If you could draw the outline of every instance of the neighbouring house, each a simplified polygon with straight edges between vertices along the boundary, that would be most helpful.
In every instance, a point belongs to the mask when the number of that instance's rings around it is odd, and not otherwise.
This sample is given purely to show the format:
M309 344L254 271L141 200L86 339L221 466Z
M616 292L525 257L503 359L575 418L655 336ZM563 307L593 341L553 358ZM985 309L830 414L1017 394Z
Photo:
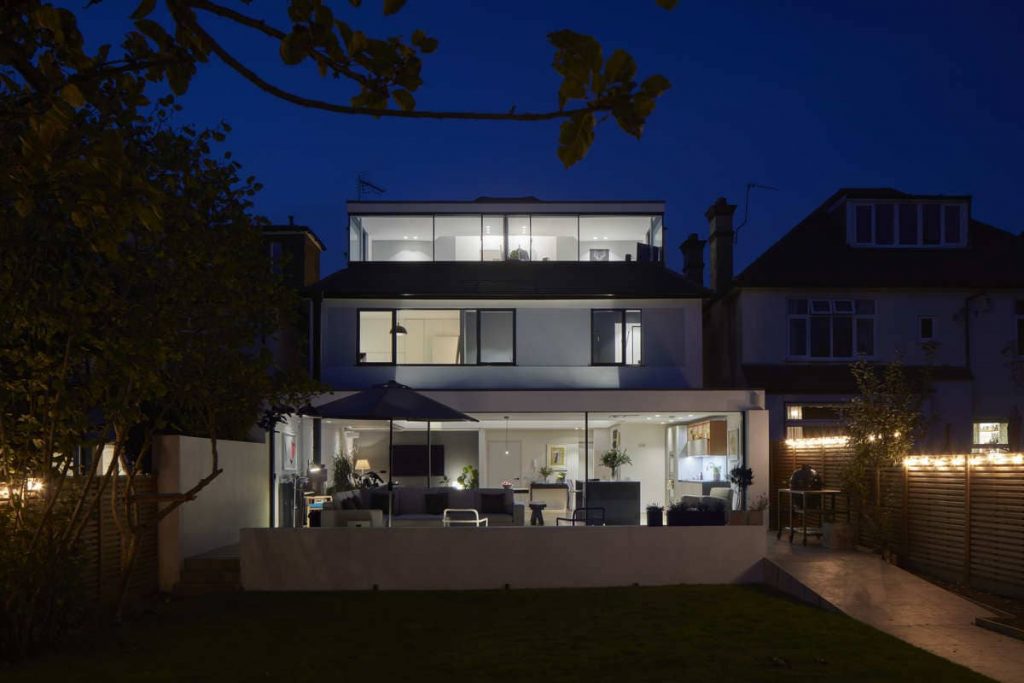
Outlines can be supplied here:
M925 406L927 430L919 446L923 452L966 452L973 448L1021 450L1021 420L1024 398L1024 238L975 219L970 196L914 195L891 189L840 189L734 278L733 273L733 206L720 199L708 210L711 283L714 294L705 307L705 386L728 389L754 386L766 390L772 440L838 435L842 432L839 409L856 391L848 365L860 358L879 365L899 360L913 377L929 385ZM693 277L703 269L702 242L694 235L687 240L684 271Z
M660 201L543 201L532 198L481 198L474 201L353 201L348 203L349 266L304 289L311 305L311 374L334 389L312 402L318 405L393 379L476 418L477 423L395 423L394 461L388 471L388 423L291 418L274 433L275 526L302 525L303 519L293 484L317 465L345 456L362 474L367 468L395 481L399 489L468 483L475 472L482 489L510 484L517 503L544 498L547 523L581 506L608 507L609 523L639 523L646 504L667 504L686 494L709 495L712 488L729 489L728 470L744 462L756 471L748 498L767 491L768 421L763 392L744 389L710 390L704 388L702 310L707 289L664 265L664 203ZM602 465L602 455L614 448L627 450L632 462L613 471ZM733 490L731 506L742 509L745 498Z

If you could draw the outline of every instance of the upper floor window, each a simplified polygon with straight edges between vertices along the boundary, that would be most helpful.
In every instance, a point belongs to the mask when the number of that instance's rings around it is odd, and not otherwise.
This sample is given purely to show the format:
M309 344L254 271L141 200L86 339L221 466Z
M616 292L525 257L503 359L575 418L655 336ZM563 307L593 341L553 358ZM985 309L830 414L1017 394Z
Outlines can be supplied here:
M958 247L966 245L968 213L966 203L949 203L937 201L901 202L892 201L888 202L849 202L847 210L847 223L850 243L855 246L903 247Z
M359 310L358 315L358 364L438 365L515 364L515 312L510 309L387 309L383 310Z
M935 319L936 318L929 316L919 318L919 341L924 342L930 342L934 340L935 336Z
M787 439L815 438L835 436L841 436L847 433L843 424L842 408L841 404L786 404L786 415L785 426Z
M537 215L434 214L430 215L354 215L350 217L349 259L353 262L369 261L661 261L664 232L662 215Z
M989 448L1005 448L1009 446L1008 426L1008 422L975 422L973 425L973 442L975 447L980 449Z
M642 361L642 314L640 310L609 309L596 309L591 312L592 365L640 365Z
M789 299L787 303L788 311L788 354L790 358L843 359L874 355L875 301L865 299L849 300L845 299Z

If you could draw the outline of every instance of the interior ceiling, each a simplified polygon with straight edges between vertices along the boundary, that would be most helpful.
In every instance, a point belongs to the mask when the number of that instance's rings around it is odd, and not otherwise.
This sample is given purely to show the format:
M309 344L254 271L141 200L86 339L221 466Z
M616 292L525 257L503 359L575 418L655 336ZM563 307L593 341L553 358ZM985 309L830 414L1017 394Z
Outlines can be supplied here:
M509 430L543 429L582 430L584 426L584 416L580 413L510 413L506 414L484 413L468 413L479 422L456 422L432 423L431 429L437 431L505 430L507 416ZM706 412L638 413L590 413L588 423L591 429L607 428L620 424L654 424L665 425L689 422L723 414ZM360 421L326 420L329 425L346 427L358 431L388 430L387 421ZM395 431L422 431L426 429L426 422L395 421Z
M651 226L652 216L639 216L622 215L618 216L579 216L579 234L582 241L645 241L647 232ZM397 240L430 241L433 237L434 224L431 215L408 216L396 215L392 216L361 216L361 223L372 239L385 240ZM509 235L521 235L530 234L531 226L534 235L557 235L576 236L576 216L519 216L509 215ZM456 217L438 217L439 228L443 230L446 224L462 234L474 223L487 234L495 234L502 225L503 216L460 216Z

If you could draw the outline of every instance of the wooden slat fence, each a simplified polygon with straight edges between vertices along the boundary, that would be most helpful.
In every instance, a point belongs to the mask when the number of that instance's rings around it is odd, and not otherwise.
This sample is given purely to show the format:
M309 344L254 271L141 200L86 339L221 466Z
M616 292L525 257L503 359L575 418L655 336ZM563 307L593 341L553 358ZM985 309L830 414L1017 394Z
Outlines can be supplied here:
M1002 594L1024 596L1024 463L1021 458L1005 457L1002 462L993 462L984 456L931 456L929 462L882 469L875 473L874 492L888 512L900 564L925 574ZM847 447L801 448L778 443L771 448L770 476L773 492L788 485L789 475L802 464L808 464L822 474L827 485L840 486L843 465L853 454ZM776 500L773 496L771 523L776 528ZM862 541L872 541L862 533Z
M103 500L83 530L80 549L84 567L84 583L89 593L89 598L98 601L106 601L115 597L120 585L120 568L121 550L120 539L111 508L111 492L109 485L104 492ZM148 526L144 533L135 566L129 582L128 595L129 600L136 600L156 593L158 589L158 556L157 531L153 525L157 512L156 501L141 504L140 517ZM139 493L156 493L156 481L154 477L145 475L136 477L136 488ZM123 501L124 486L119 481L118 492L118 505Z

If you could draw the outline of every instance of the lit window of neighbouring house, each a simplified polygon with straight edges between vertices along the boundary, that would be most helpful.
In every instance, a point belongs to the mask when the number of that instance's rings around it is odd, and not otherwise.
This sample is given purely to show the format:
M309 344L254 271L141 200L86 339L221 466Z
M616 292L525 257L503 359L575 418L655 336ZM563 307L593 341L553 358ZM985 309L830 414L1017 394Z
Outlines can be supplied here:
M515 360L515 315L512 309L399 309L395 310L364 310L359 312L359 364L444 365L513 364Z
M932 200L895 203L885 202L858 201L849 203L847 215L850 244L862 247L960 247L966 244L967 221L968 215L966 203L952 203Z
M269 246L272 272L276 275L282 274L283 244L279 241L275 240L275 241L270 242Z
M786 404L786 415L785 426L787 439L813 438L817 437L838 436L846 434L842 423L841 405L836 404Z
M787 303L788 311L789 356L795 358L828 359L844 359L874 355L874 322L875 306L873 300L789 299Z
M592 365L640 365L642 361L642 315L640 310L606 309L594 309L592 313L591 335L592 339Z
M973 426L973 440L975 447L981 448L1006 447L1009 445L1008 431L1008 422L975 422Z

